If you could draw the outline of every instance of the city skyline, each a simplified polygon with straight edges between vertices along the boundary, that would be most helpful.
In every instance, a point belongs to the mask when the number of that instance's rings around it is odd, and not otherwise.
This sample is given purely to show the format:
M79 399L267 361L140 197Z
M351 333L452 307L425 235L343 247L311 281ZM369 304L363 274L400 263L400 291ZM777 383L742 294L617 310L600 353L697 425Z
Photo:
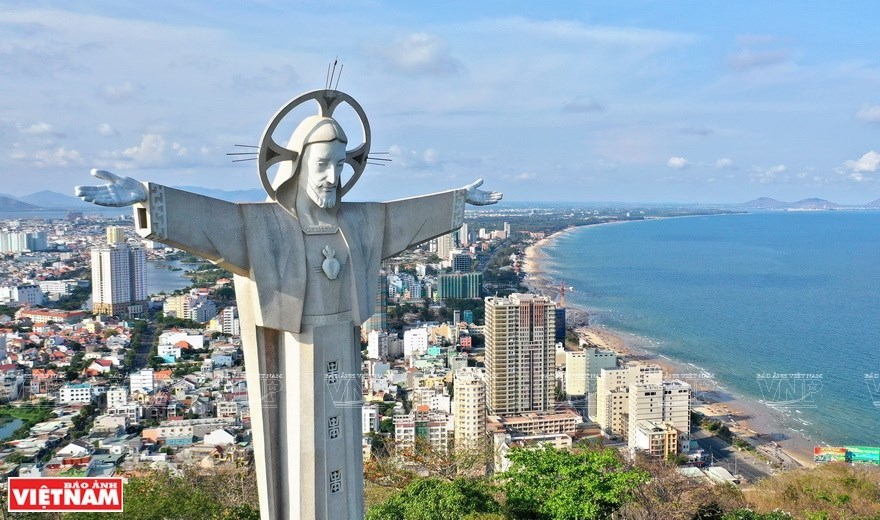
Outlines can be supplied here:
M369 166L350 200L395 199L415 194L412 180L437 191L484 178L488 188L504 190L506 200L737 203L764 196L790 201L816 196L844 204L863 204L879 197L880 145L875 144L880 128L880 65L871 21L879 6L864 1L840 6L789 2L727 6L680 3L641 2L537 5L524 2L449 3L442 6L400 5L383 1L340 4L261 2L251 6L160 2L139 9L90 0L76 4L12 2L0 8L6 40L0 59L8 94L2 100L0 171L5 181L2 192L20 196L46 189L72 195L72 186L90 183L89 168L105 168L142 180L234 190L259 187L254 162L232 163L226 153L236 151L235 144L255 145L275 110L302 91L325 87L327 66L337 57L343 66L339 87L359 100L371 120L374 151L389 151L389 166Z

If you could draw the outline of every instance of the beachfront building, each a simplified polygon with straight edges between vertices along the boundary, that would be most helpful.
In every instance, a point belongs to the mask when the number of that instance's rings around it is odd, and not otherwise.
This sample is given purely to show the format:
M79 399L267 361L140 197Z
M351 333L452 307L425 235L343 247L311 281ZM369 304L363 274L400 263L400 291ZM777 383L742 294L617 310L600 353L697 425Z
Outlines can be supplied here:
M587 400L587 413L590 418L595 418L597 406L597 382L602 370L616 368L618 363L618 357L616 353L612 351L598 349L594 347L584 348L585 358L585 368Z
M485 375L482 370L474 367L464 367L455 372L453 392L454 398L454 418L455 444L457 448L466 448L475 449L481 447L486 440L486 390Z
M627 420L629 412L629 390L632 384L661 384L663 379L662 369L658 365L639 363L629 363L621 367L607 368L601 370L597 380L596 401L596 420L604 434L624 436L628 434Z
M586 385L587 381L586 372L586 353L581 350L576 351L566 351L565 356L565 382L564 387L566 395L570 397L577 397L586 395Z
M485 363L488 381L487 403L489 414L502 416L547 411L552 407L555 387L555 353L553 337L554 331L555 303L547 296L514 293L506 297L486 297L485 302Z
M644 449L640 444L638 433L641 424L647 422L658 424L666 423L678 431L678 436L681 441L689 438L690 424L690 402L691 388L689 384L678 380L668 380L659 384L651 383L634 384L630 386L629 391L628 415L627 419L628 427L627 437L630 450ZM682 441L675 445L683 445Z
M616 353L591 347L576 351L566 351L565 392L570 397L588 396L588 412L591 417L595 417L597 379L602 369L616 368L618 360Z
M634 426L628 443L631 450L640 452L652 457L664 459L679 452L679 432L670 422L646 421L638 421Z

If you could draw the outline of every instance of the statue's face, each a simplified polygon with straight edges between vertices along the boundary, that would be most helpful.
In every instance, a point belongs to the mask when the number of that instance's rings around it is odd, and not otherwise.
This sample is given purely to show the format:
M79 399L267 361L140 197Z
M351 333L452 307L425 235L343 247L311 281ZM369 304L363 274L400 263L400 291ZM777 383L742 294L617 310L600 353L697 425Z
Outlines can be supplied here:
M299 186L300 192L305 192L318 207L326 209L333 208L337 202L337 191L346 156L345 144L338 141L313 143L307 146L301 161L301 171L299 177Z

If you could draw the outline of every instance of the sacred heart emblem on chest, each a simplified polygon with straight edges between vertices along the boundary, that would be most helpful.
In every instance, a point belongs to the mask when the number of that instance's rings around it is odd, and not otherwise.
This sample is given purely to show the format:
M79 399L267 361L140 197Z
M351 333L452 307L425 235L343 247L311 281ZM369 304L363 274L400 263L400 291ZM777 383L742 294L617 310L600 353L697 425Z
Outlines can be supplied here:
M326 245L322 252L325 257L321 267L326 276L331 280L335 280L340 272L341 266L339 261L335 257L336 251L328 245Z

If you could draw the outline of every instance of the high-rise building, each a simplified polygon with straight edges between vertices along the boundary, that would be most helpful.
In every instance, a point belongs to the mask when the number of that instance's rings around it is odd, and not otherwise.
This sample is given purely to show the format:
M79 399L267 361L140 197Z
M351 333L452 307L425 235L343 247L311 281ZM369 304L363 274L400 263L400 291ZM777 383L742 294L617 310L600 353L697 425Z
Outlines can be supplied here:
M47 236L45 231L36 231L32 232L4 232L0 233L0 253L20 253L26 251L42 251L47 249Z
M560 306L555 309L555 325L554 338L557 343L565 343L566 337L566 311L565 307Z
M616 435L625 436L628 432L627 418L629 411L629 392L631 385L642 384L661 384L663 376L661 367L652 364L630 363L621 367L602 369L597 380L596 400L596 421L604 432L608 435Z
M452 268L454 272L466 273L471 271L472 261L471 255L466 252L458 250L451 254L452 261L451 259Z
M145 312L147 303L146 252L141 247L132 247L126 244L115 244L91 249L92 275L92 290L93 312L97 314L123 316L140 316Z
M463 247L469 245L470 243L469 228L467 223L464 223L458 232L458 239L459 245Z
M612 351L601 350L594 347L584 349L585 357L585 367L587 402L587 410L589 418L595 418L597 405L597 380L603 369L612 369L617 367L618 358L616 353Z
M637 430L640 423L647 421L671 424L679 433L680 437L688 437L690 429L690 385L679 380L669 380L659 384L653 383L639 383L630 385L627 422L628 426L627 438L630 450L635 450L637 446Z
M481 297L482 283L482 273L476 272L471 273L460 273L442 274L438 276L438 282L437 299L441 301L451 298L456 299L475 299Z
M441 261L450 261L450 254L455 246L454 232L437 237L437 255Z
M387 332L374 330L369 332L368 337L367 355L369 359L387 359L389 356L389 336Z
M122 244L126 242L124 228L120 226L108 226L106 229L107 242L109 245Z
M555 384L555 353L553 337L554 333L555 304L549 297L514 293L507 297L487 297L485 301L485 332L486 350L485 362L488 380L488 413L495 415L509 415L535 411L546 411L552 407Z
M419 327L404 331L403 342L404 348L403 353L406 358L410 358L414 355L420 355L426 353L428 348L428 336L429 336L427 327Z
M511 232L511 227L509 222L504 222L503 225L503 232L505 233L505 237L509 239Z
M566 395L570 397L586 395L586 384L587 380L586 373L586 353L583 351L565 351L565 385L564 387Z
M384 331L388 329L387 320L387 304L389 291L387 274L384 270L379 272L378 281L379 286L376 298L374 312L372 316L362 325L361 330L362 339L366 339L371 331Z
M457 448L479 448L486 440L486 388L485 375L480 369L473 367L464 367L454 373L454 408L455 442Z

